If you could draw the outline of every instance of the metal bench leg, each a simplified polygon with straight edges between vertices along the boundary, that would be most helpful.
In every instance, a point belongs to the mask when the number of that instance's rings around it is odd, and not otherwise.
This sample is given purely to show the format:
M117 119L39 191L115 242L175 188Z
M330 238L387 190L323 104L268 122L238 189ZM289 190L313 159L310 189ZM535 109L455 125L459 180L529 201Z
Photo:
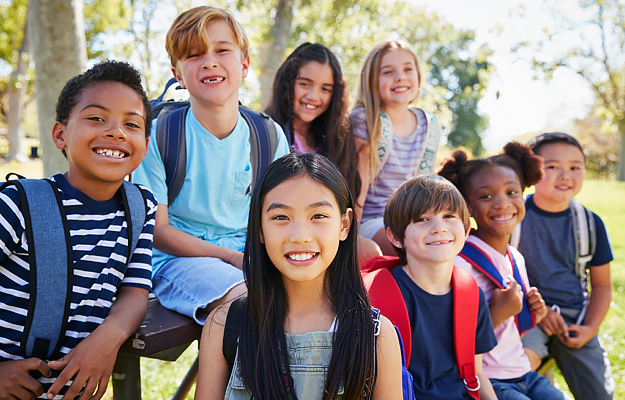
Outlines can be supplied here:
M114 367L112 376L113 390L113 400L137 400L141 399L141 382L140 361L140 357L123 353L118 353L117 359Z
M184 378L176 392L172 398L172 400L183 400L188 393L194 381L196 380L198 373L199 355L193 363L191 367Z

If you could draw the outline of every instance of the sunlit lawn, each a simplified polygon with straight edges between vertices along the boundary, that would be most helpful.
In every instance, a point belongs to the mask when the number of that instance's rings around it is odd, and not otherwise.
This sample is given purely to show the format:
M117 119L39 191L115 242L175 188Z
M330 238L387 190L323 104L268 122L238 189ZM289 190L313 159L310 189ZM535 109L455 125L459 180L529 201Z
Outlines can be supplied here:
M611 308L600 332L603 343L609 354L616 383L615 399L625 399L625 323L623 316L625 307L625 183L612 181L589 180L584 183L583 191L576 198L599 215L606 224L611 237L616 259L611 265L613 285L613 299ZM147 359L141 359L142 378L142 398L152 400L167 399L171 397L197 355L197 344L192 344L176 363ZM27 165L15 164L0 164L0 177L2 181L6 172L15 171L31 178L41 177L41 162L37 160ZM567 390L566 384L556 369L555 384L562 390ZM112 390L110 385L104 399L112 400ZM193 388L187 398L193 399Z

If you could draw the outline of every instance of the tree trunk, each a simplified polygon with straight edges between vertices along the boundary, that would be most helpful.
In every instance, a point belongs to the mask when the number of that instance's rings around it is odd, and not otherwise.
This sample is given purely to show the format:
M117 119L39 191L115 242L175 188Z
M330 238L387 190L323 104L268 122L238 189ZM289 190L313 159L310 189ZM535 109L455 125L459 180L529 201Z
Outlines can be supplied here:
M84 71L87 59L82 6L81 0L30 0L28 14L30 19L28 23L31 46L36 68L35 79L37 94L39 133L41 142L44 176L48 177L67 170L67 161L52 142L51 131L56 115L55 109L59 94L66 82L74 76Z
M619 125L619 129L620 145L619 158L617 164L617 181L625 181L625 121Z
M265 41L261 44L259 55L261 72L259 78L261 86L261 110L265 110L269 103L271 96L272 86L275 74L282 62L291 34L291 28L293 13L293 8L294 0L279 0L278 3L274 23L271 27Z
M24 162L29 161L23 147L23 133L21 126L23 117L24 99L28 85L27 72L30 59L28 44L28 39L27 30L28 22L26 22L24 28L24 34L22 43L18 53L18 60L15 68L10 77L8 95L8 111L7 118L9 146L6 160L16 160L20 162Z

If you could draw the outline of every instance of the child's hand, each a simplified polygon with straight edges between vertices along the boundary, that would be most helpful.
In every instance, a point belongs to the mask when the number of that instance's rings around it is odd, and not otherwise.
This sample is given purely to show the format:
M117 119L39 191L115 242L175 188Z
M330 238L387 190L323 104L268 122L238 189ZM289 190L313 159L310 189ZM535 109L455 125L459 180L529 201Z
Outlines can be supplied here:
M43 394L43 386L34 378L30 376L29 371L38 371L45 376L49 378L51 371L45 363L45 362L37 358L28 358L30 359L0 362L0 391L0 400L12 400L16 399L25 400L33 399L33 394L36 396Z
M567 326L567 336L559 335L558 338L565 346L573 349L577 349L581 348L597 334L591 327L584 325L572 325Z
M77 400L98 400L104 395L117 357L118 346L111 345L106 329L102 325L84 339L69 353L60 359L48 362L49 367L56 370L63 370L55 382L48 391L47 396L48 400L54 398L65 385L73 376L73 382L68 390L61 399L68 400L74 399L83 389L82 395Z
M530 310L533 312L535 320L537 324L547 315L548 310L542 296L538 291L536 287L531 287L527 292L526 296Z
M542 320L539 324L545 333L550 336L555 335L564 335L564 337L568 337L568 330L565 322L562 316L552 309L548 308L547 310L547 314Z
M509 275L507 282L509 286L505 289L495 289L491 296L490 306L491 318L494 326L498 325L510 317L516 315L522 311L523 307L523 294L521 286Z

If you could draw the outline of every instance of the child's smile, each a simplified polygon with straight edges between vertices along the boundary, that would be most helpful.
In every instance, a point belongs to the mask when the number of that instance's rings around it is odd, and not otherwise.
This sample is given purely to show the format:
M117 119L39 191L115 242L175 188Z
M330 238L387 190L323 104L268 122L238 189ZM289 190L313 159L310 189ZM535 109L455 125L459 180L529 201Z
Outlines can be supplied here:
M295 177L281 183L266 194L262 210L262 238L268 255L274 265L280 272L285 282L314 282L321 285L326 270L333 260L338 250L339 242L347 237L351 220L351 210L346 215L342 215L332 192L308 176Z

